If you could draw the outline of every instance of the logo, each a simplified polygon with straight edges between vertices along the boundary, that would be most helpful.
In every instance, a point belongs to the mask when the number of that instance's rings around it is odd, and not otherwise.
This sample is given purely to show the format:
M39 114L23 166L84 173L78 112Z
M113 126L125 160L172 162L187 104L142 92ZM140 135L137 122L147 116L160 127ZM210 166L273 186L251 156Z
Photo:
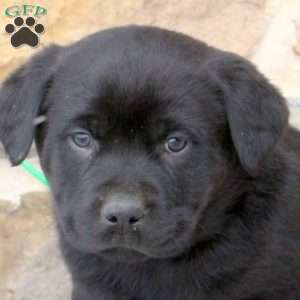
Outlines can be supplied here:
M37 22L36 18L40 18L42 16L47 14L47 10L43 7L31 5L21 5L19 6L12 6L5 9L5 15L8 17L14 18L13 22L6 25L5 30L10 36L11 45L14 47L18 47L22 45L27 45L33 47L37 46L39 42L39 35L43 33L45 30L44 26L38 22Z

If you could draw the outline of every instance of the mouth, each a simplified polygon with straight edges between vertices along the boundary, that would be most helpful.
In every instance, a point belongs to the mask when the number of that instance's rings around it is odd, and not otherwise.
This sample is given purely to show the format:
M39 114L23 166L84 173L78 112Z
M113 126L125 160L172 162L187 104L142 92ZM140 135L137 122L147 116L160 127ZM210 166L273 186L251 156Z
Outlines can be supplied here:
M133 263L142 262L147 260L151 258L150 257L134 249L122 247L114 247L116 248L112 248L101 251L100 255L106 259L111 261L118 262L129 263Z

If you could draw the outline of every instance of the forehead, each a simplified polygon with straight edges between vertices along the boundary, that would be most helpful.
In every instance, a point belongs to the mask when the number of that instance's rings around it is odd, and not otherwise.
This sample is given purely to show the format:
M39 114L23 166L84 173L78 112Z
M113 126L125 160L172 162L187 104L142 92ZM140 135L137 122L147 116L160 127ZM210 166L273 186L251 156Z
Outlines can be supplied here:
M93 115L104 125L108 126L112 121L119 120L123 127L127 124L139 126L147 126L147 122L153 122L158 125L163 122L173 126L193 126L196 120L202 120L212 112L215 101L214 89L208 75L191 57L187 58L185 53L173 48L169 45L164 47L160 46L157 52L157 41L147 46L135 42L122 44L117 47L101 47L102 51L98 51L91 45L85 49L80 49L74 54L69 56L60 69L54 83L54 93L55 103L54 114L59 120L63 118L58 116L63 114L64 123L69 123L73 120L89 115Z

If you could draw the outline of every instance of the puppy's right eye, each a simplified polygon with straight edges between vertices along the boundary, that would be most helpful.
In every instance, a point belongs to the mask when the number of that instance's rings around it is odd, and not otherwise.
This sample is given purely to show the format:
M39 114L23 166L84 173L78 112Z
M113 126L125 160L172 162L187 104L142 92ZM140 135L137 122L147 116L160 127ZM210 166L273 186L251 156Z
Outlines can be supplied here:
M86 132L77 132L72 135L72 140L75 145L81 148L86 148L90 146L91 144L91 136Z

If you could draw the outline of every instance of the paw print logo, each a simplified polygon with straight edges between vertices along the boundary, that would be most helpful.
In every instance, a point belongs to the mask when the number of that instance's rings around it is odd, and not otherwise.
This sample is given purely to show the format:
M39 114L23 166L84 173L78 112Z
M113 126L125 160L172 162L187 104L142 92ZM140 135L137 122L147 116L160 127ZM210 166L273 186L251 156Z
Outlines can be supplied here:
M16 17L14 20L14 25L12 24L7 24L5 28L5 31L9 34L11 34L11 43L13 47L18 47L21 45L26 44L32 47L33 47L37 46L39 41L38 34L40 34L44 32L44 26L41 24L34 24L36 23L34 17L27 17L24 25L24 19L21 17Z

